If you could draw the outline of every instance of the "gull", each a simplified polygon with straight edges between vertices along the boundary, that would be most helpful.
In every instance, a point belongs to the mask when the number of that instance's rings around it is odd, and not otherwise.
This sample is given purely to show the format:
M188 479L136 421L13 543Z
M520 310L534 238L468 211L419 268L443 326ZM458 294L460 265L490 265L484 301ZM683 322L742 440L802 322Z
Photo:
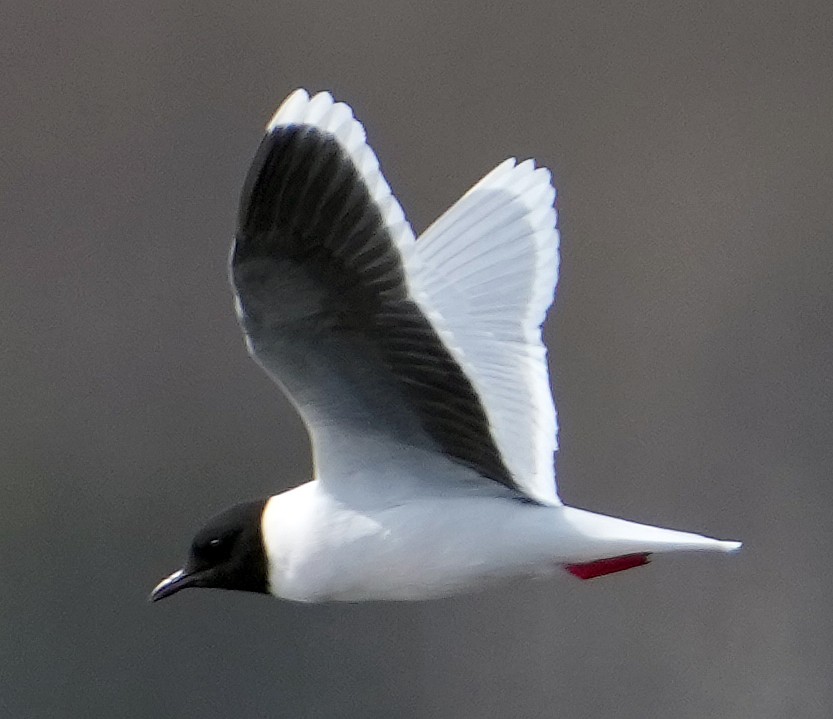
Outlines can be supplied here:
M645 565L652 554L684 550L733 552L741 543L632 522L564 505L557 494L554 466L558 430L541 327L554 296L559 261L554 190L549 172L530 161L505 160L478 182L416 239L351 108L325 92L312 96L298 89L283 102L269 123L244 184L230 266L236 310L250 354L286 394L303 419L311 437L314 471L312 480L274 496L240 504L211 519L195 536L184 566L156 585L150 597L154 602L189 587L208 587L264 593L299 602L430 599L478 589L502 581L562 573L588 579Z

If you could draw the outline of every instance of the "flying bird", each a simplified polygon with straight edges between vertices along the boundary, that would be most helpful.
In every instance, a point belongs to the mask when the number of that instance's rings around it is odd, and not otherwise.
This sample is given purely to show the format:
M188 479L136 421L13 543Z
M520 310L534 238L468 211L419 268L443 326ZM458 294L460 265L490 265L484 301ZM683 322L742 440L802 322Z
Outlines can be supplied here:
M274 496L237 505L209 521L195 536L185 566L157 584L150 597L154 602L191 586L256 591L300 602L426 599L472 590L501 580L563 572L585 579L644 565L652 554L683 550L733 551L740 543L641 524L568 506L559 500L553 471L558 429L540 328L554 297L559 261L554 190L548 170L511 159L499 164L416 239L350 107L326 94L296 90L284 101L269 123L243 187L230 270L237 313L250 354L292 401L310 432L315 468L311 481Z

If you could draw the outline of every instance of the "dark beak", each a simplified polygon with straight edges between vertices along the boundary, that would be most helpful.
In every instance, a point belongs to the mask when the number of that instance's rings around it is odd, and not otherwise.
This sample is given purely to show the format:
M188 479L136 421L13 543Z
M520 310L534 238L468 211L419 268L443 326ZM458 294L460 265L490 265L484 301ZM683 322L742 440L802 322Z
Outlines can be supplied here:
M197 575L187 573L186 570L180 569L161 581L152 591L149 597L149 601L154 602L170 596L183 589L197 585Z

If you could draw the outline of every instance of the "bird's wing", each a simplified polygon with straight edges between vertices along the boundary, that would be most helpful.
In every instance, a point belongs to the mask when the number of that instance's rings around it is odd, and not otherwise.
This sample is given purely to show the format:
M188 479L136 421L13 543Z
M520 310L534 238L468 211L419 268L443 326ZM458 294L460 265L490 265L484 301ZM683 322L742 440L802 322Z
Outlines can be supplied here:
M462 281L457 291L468 292L461 266L443 279L433 276L436 253L424 258L405 219L350 108L322 92L312 98L298 90L277 110L255 157L244 186L231 268L239 316L252 355L291 397L310 431L317 474L331 482L359 474L370 466L389 467L393 483L399 457L414 449L470 467L483 477L542 501L557 502L553 482L545 492L520 473L541 463L522 458L519 453L541 454L540 443L528 437L524 444L506 429L513 421L541 432L541 421L527 422L524 408L511 393L528 396L529 373L519 371L532 360L507 359L513 342L532 348L536 342L523 340L536 322L534 337L540 347L539 325L545 308L525 307L492 320L478 317L474 303L466 305L466 314L456 317L448 282ZM476 217L459 211L465 197L427 233L426 250L453 234L435 229L455 214ZM491 340L479 342L475 329L462 327L475 319ZM514 316L518 339L497 330ZM498 296L511 291L496 285L496 298L489 306L499 306ZM541 346L536 367L547 375ZM516 262L511 253L502 255L502 262ZM539 299L547 293L537 286L533 294ZM493 275L497 284L512 275ZM503 379L493 376L504 369L510 374ZM468 252L473 262L482 255ZM488 222L488 212L476 216Z
M531 159L519 164L509 158L484 177L420 236L415 247L425 279L424 289L452 335L465 369L480 394L496 442L512 475L527 494L552 504L558 501L554 473L554 454L557 448L557 420L550 387L546 353L540 329L554 297L559 261L559 236L556 229L555 192L548 169L535 167Z

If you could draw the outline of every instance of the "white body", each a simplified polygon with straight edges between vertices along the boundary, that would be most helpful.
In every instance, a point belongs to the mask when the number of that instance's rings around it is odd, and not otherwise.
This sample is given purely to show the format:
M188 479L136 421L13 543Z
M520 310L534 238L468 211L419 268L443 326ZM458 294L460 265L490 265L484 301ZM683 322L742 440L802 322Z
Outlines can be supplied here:
M271 498L263 515L263 534L269 559L270 591L278 597L302 602L427 599L472 590L511 577L542 576L563 570L563 565L629 554L688 550L733 551L740 543L721 541L694 534L644 525L561 505L541 506L502 496L414 496L404 501L359 509L332 496L320 481L313 481Z

